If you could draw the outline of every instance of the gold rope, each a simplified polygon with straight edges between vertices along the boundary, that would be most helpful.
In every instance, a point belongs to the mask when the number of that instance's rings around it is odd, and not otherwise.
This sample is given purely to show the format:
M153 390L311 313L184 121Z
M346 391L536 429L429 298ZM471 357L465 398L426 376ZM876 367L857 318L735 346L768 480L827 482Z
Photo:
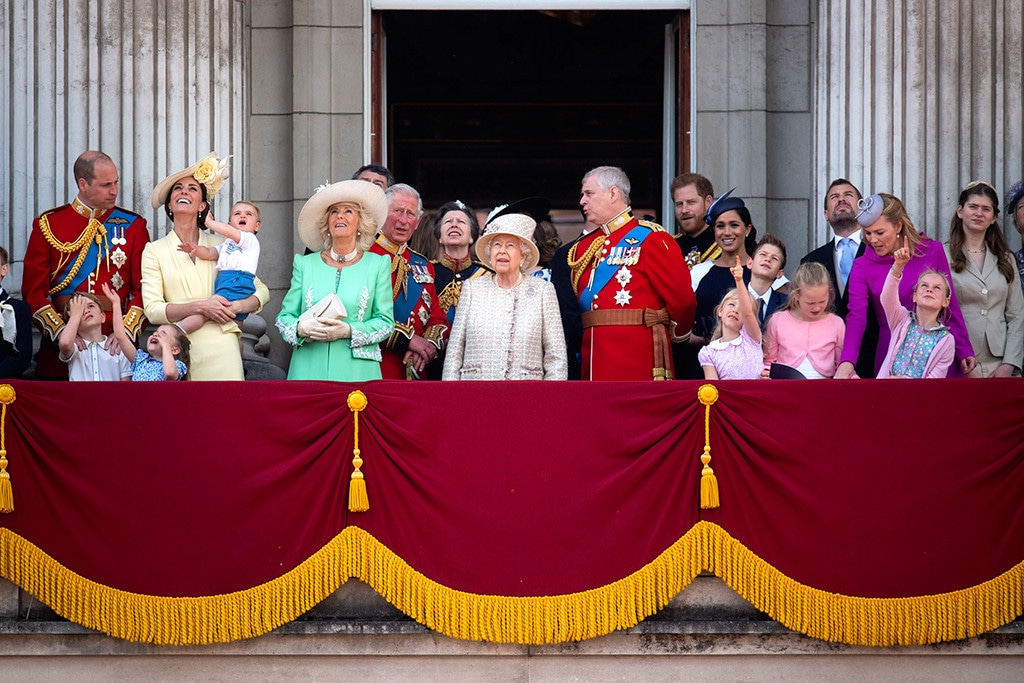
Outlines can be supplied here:
M705 443L701 459L703 466L700 483L700 509L714 509L720 506L718 482L713 470L709 464L711 460L710 433L710 407L718 400L719 394L717 388L710 384L704 384L698 390L698 399L705 407L704 430Z
M64 289L78 273L86 257L88 250L87 246L89 242L95 240L98 245L102 245L106 235L106 230L96 219L91 218L83 231L74 242L63 242L57 239L50 228L47 217L43 215L39 220L40 229L46 240L54 249L63 254L71 254L78 248L78 256L67 276L58 284L50 288L48 296L52 295ZM67 257L62 257L57 269L58 270L67 262ZM97 274L100 266L97 262Z
M353 471L350 478L348 510L352 512L365 512L369 510L368 495L364 476L360 469L363 463L359 446L359 413L369 404L365 395L362 391L356 390L348 394L347 405L353 413L354 426Z
M305 613L353 576L369 584L391 604L433 630L455 638L519 644L546 644L585 640L632 626L661 609L702 571L711 571L751 604L792 630L826 641L875 646L918 645L972 637L1008 623L1024 612L1024 561L983 584L943 594L902 598L866 598L840 595L806 586L782 574L716 525L702 520L650 563L623 579L587 591L553 596L519 597L473 594L449 588L425 577L365 530L349 526L292 571L258 586L224 595L178 598L127 593L91 581L64 567L32 543L5 528L0 528L0 573L73 622L129 641L181 645L227 642L261 635Z
M0 514L8 514L14 511L12 482L9 474L6 470L8 463L6 445L6 416L7 408L16 398L16 393L12 385L3 383L0 387L0 428Z
M583 272L597 256L604 246L605 238L602 233L597 233L596 238L580 258L576 260L575 256L580 242L575 243L571 248L567 258L569 266L571 270L571 283L574 291L578 296L579 292L579 281Z

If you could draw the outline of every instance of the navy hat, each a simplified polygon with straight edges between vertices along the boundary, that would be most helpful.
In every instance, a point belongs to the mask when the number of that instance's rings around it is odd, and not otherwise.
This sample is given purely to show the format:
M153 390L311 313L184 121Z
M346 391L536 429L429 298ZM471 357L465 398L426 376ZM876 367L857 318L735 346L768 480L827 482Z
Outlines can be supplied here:
M548 217L551 206L550 200L544 197L536 196L532 196L504 205L496 207L487 217L486 224L490 224L492 221L500 216L511 214L523 214L529 216L536 222L540 222Z
M736 188L734 187L719 197L709 208L704 219L706 225L710 226L714 224L719 216L728 211L745 208L745 204L741 198L729 196Z
M1024 179L1013 184L1005 193L1004 204L1005 210L1008 215L1011 215L1015 212L1017 204L1024 195Z

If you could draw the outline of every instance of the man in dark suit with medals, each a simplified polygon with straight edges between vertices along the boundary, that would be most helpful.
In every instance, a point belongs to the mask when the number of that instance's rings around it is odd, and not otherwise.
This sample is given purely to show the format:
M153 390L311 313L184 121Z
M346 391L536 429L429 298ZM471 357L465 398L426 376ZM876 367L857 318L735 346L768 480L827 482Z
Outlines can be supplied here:
M115 205L119 187L118 171L110 157L100 151L87 151L76 160L73 171L79 194L71 203L45 212L35 219L24 259L22 294L43 334L37 358L36 377L44 379L67 379L67 366L59 358L57 340L64 327L63 309L75 292L89 292L98 295L105 308L104 335L112 335L112 321L108 303L102 293L102 286L106 284L121 296L125 326L134 341L145 324L141 294L141 255L149 239L145 218Z

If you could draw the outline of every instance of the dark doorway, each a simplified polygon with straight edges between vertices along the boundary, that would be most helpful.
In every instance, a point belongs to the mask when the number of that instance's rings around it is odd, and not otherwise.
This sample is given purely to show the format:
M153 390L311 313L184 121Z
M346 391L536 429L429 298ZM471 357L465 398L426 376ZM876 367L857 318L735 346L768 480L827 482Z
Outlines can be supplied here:
M634 206L653 209L661 204L662 183L665 25L675 20L675 11L468 11L395 11L380 15L386 46L387 161L398 179L419 188L429 208L456 198L476 207L489 207L534 194L550 197L555 209L575 209L581 176L592 167L605 164L622 166L631 179Z

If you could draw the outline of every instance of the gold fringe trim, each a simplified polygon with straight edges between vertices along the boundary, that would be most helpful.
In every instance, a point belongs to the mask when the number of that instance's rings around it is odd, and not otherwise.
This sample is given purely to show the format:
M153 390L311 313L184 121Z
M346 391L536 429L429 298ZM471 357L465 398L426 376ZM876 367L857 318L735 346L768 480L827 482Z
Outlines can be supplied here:
M584 640L629 627L656 613L703 571L711 571L754 606L791 629L822 640L858 645L919 645L971 637L1006 624L1024 612L1024 562L980 585L944 594L903 598L858 598L814 589L782 575L716 524L701 521L647 566L620 580L592 590L555 596L519 597L474 594L448 588L424 576L367 532L350 526L292 571L263 585L224 595L178 598L134 594L103 586L69 571L30 542L0 527L0 573L75 623L130 641L177 645L225 642L262 635L310 610L350 577L362 579L394 606L434 631L456 638L520 644L546 644Z
M16 398L16 392L11 384L0 384L0 403L2 407L0 411L0 514L9 514L14 511L13 488L10 475L6 470L8 463L6 445L6 417L8 405L12 404Z

